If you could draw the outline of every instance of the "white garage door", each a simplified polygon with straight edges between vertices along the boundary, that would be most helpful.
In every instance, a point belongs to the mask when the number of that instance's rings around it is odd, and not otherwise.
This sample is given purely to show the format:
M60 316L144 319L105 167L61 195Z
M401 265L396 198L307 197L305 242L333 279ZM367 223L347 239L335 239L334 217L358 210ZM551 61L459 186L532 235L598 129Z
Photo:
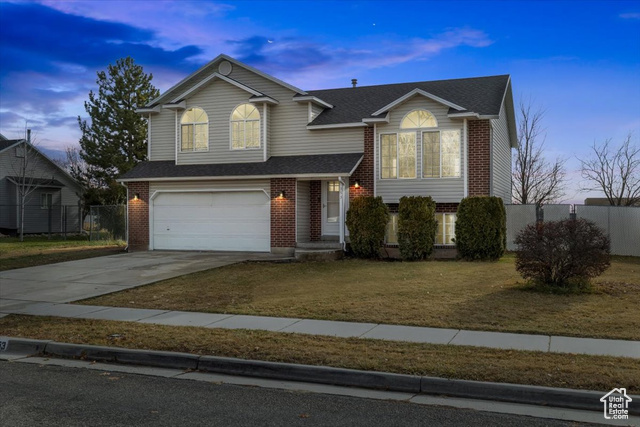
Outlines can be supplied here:
M153 249L182 250L258 251L268 252L270 248L270 212L269 199L263 191L249 191L247 192L204 192L182 193L160 193L153 201Z

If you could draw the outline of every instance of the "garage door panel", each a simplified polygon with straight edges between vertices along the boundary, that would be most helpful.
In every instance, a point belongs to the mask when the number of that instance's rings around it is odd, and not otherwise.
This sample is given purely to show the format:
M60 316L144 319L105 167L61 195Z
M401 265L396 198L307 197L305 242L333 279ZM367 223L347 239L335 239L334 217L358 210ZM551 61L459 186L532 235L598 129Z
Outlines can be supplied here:
M270 251L270 217L269 198L261 191L250 192L222 192L166 193L160 194L154 199L153 224L153 245L155 249L200 250L259 251Z

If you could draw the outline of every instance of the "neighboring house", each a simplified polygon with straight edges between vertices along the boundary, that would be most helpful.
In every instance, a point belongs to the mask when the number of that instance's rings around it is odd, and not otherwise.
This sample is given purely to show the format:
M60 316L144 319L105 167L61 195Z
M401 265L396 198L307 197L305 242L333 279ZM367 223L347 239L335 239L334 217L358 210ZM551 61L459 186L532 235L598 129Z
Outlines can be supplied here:
M78 232L80 221L79 205L82 188L68 173L24 139L9 140L0 134L0 231L4 233L15 233L19 231L21 217L20 186L26 186L32 190L26 200L24 210L24 233L69 232Z
M432 196L436 202L439 223L437 244L453 246L455 212L462 197L493 194L511 202L511 150L517 142L510 76L506 75L474 78L356 87L326 90L304 91L225 55L219 56L137 111L149 119L148 159L118 179L128 187L129 246L133 248L195 250L238 250L290 253L302 242L333 240L343 243L348 234L344 222L350 199L362 195L379 195L396 213L400 197L408 195ZM389 224L388 243L395 244L396 215Z

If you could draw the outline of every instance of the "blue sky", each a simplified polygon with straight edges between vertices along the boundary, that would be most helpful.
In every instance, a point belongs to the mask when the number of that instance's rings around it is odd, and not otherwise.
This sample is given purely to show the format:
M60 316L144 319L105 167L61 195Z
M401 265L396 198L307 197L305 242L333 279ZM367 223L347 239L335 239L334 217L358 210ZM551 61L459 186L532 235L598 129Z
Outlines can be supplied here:
M41 146L49 150L63 150L66 145L77 145L79 134L76 116L85 116L83 104L90 89L95 89L96 72L128 54L154 76L154 84L163 91L220 53L226 53L306 90L350 86L350 78L358 78L360 85L366 85L511 73L515 98L528 97L546 109L547 156L565 156L571 180L567 201L583 200L586 194L576 192L580 182L576 157L588 155L590 145L610 137L619 142L631 131L637 144L640 136L640 1L498 2L465 1L326 2L298 1L272 2L145 1L0 1L0 132L8 137L22 137L26 120L33 129Z

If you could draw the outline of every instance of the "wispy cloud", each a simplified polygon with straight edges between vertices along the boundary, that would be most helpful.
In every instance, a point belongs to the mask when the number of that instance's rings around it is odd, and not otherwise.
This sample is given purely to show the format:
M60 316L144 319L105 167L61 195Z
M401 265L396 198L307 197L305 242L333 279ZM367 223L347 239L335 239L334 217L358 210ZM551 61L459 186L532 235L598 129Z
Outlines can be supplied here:
M633 12L629 13L621 13L619 16L620 18L625 19L640 20L640 13L636 12Z

